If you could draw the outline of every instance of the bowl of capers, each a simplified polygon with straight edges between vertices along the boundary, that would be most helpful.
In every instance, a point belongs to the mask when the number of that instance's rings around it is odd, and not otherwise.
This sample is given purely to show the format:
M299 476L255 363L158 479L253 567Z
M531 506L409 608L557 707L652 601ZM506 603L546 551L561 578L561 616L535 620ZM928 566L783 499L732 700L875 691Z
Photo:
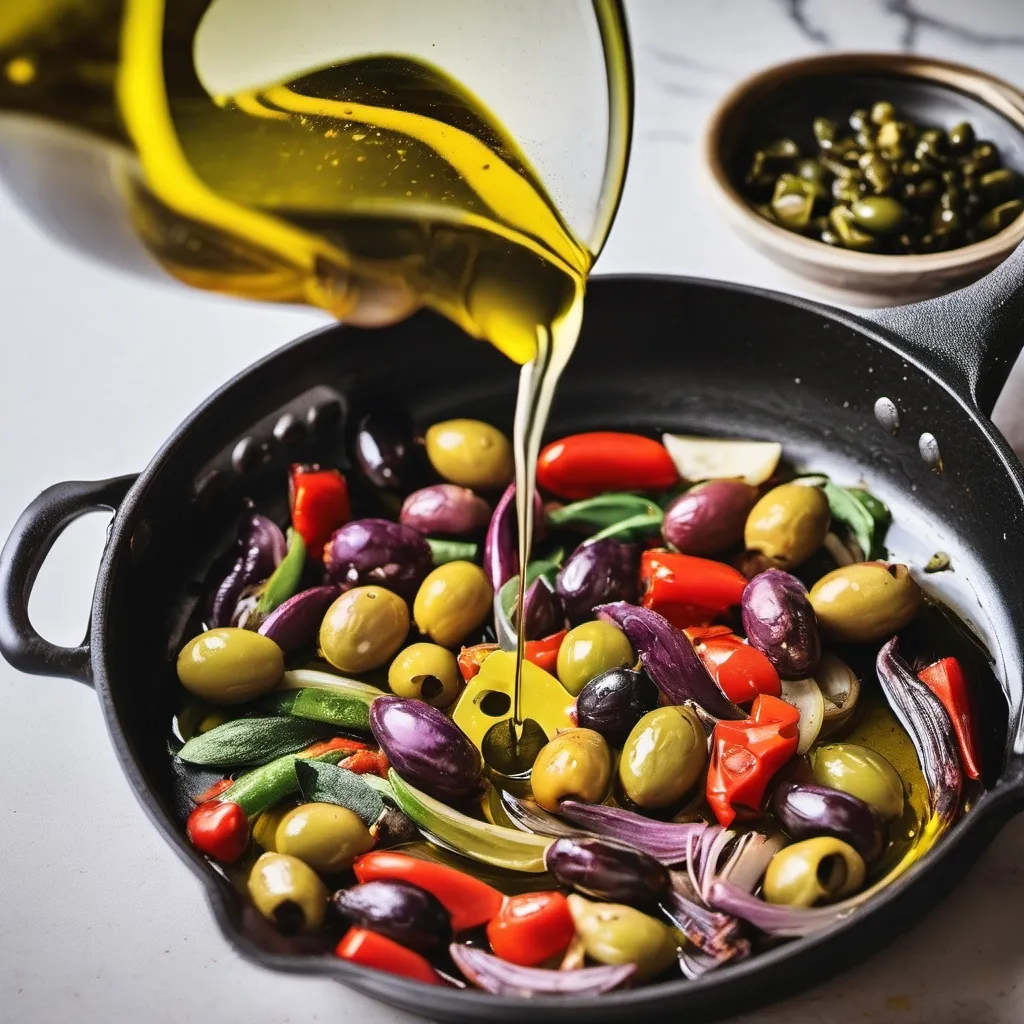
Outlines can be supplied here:
M721 101L705 133L704 158L711 187L732 227L753 246L802 279L804 286L842 304L874 306L913 302L952 290L976 279L1003 260L1024 236L1024 93L987 73L955 64L905 54L837 54L777 65L745 80Z

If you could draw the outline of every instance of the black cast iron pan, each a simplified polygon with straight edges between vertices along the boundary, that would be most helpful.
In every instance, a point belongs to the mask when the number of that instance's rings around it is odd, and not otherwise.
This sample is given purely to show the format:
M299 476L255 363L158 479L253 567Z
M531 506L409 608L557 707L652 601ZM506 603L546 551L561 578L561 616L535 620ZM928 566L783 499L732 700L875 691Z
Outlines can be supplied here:
M1024 545L1024 469L986 417L1024 340L1024 247L989 277L941 300L858 317L769 292L691 279L647 278L597 279L591 288L580 345L556 400L550 434L599 427L777 438L794 460L850 482L861 479L894 509L891 554L920 564L937 548L950 553L956 571L925 579L925 587L957 608L989 645L997 678L983 695L989 789L933 852L871 903L832 931L791 943L693 982L683 980L571 1003L531 1001L533 1021L607 1021L634 1017L709 1020L776 999L874 952L933 905L968 868L1008 816L1024 805ZM175 699L174 658L212 562L231 542L240 496L246 494L283 519L283 468L294 459L344 460L345 425L374 402L396 403L422 425L450 415L474 415L510 428L517 374L502 357L429 312L375 333L330 326L277 351L220 389L179 428L138 478L56 484L39 496L19 519L0 557L0 650L11 664L28 673L71 676L95 688L125 772L158 829L204 881L217 921L241 954L268 967L302 974L327 975L406 1010L450 1021L516 1021L525 1011L522 1002L440 988L432 990L327 957L299 956L186 841L165 742ZM115 511L97 581L88 636L78 648L57 648L39 637L29 622L26 605L37 571L57 536L78 515L101 508Z

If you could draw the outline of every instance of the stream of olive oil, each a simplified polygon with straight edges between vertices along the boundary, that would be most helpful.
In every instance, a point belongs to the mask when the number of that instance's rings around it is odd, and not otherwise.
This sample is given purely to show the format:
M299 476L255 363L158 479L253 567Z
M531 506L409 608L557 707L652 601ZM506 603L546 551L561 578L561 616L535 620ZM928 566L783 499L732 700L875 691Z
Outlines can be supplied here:
M232 95L210 96L193 66L193 41L209 0L95 0L10 0L0 27L0 112L13 112L87 133L121 155L114 168L135 233L163 269L188 285L255 299L312 304L343 318L374 305L396 319L422 304L435 309L475 337L488 340L522 367L514 427L520 564L526 566L532 543L536 459L556 383L577 341L586 279L594 255L573 235L514 140L474 96L438 69L406 57L381 55L356 59ZM611 181L616 195L625 164L624 110L612 109ZM603 31L615 33L611 3L594 4ZM513 715L521 723L518 668ZM627 59L615 47L608 60Z

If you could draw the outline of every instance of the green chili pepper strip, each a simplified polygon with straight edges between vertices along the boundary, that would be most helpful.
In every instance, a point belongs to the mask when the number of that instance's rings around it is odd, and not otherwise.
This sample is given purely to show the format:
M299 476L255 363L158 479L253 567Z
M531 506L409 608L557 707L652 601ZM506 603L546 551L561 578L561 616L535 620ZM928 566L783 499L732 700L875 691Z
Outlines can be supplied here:
M306 545L301 535L293 529L288 529L288 551L269 579L257 606L258 616L265 617L297 592L306 560Z
M473 542L465 542L445 539L427 538L427 543L430 549L434 565L438 566L455 561L476 561L479 553L479 545Z

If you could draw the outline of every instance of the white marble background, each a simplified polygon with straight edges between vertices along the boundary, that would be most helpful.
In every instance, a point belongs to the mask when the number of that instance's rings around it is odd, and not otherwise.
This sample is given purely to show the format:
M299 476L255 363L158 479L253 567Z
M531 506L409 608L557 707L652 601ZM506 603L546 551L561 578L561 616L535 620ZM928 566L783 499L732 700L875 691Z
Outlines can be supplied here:
M203 905L199 884L154 833L120 773L91 691L67 681L26 678L0 665L0 807L5 835L0 850L0 1022L48 1024L66 1021L247 1024L323 1021L375 1023L413 1021L328 982L274 975L244 964L221 938ZM218 384L253 359L323 321L312 312L267 309L132 281L69 253L41 234L0 191L0 452L0 535L37 491L59 479L104 477L138 470L181 419ZM620 214L598 270L694 274L784 289L792 286L771 264L730 236L697 184L695 140L715 100L738 79L770 63L834 49L905 49L974 64L1024 86L1024 0L636 0L628 4L637 66L637 121L633 160ZM1024 953L1020 925L1024 909L1024 818L1007 827L965 883L910 933L850 972L785 1004L742 1018L743 1024L1016 1024L1024 1019ZM80 640L105 524L92 516L70 530L43 570L32 606L34 620L47 637L69 644ZM1023 373L1018 366L1016 387L1000 403L998 421L1024 451Z

